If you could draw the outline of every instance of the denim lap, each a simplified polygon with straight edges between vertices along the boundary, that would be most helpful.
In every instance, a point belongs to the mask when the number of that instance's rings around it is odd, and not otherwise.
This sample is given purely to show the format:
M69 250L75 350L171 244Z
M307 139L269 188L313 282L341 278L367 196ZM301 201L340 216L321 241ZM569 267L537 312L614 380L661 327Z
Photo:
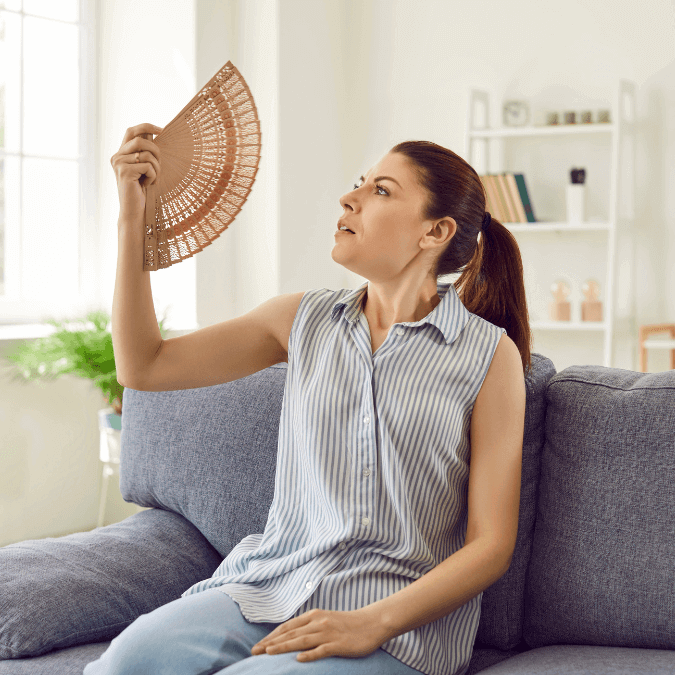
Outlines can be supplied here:
M381 649L361 658L327 657L312 662L297 662L298 651L272 655L264 654L251 656L252 647L271 632L279 623L251 623L244 618L236 602L227 595L214 588L177 599L139 617L115 638L99 659L86 665L83 675L323 675L419 675L420 671L410 668Z
M298 662L296 657L301 652L297 651L273 655L263 654L249 657L213 674L214 675L420 675L421 671L412 668L401 662L380 648L366 657L353 658L333 656L307 662Z
M213 673L250 656L252 646L269 634L279 624L269 623L249 623L242 615L236 603L228 596L214 588L205 591L179 598L139 617L116 637L99 659L86 665L82 675L132 675L205 675Z

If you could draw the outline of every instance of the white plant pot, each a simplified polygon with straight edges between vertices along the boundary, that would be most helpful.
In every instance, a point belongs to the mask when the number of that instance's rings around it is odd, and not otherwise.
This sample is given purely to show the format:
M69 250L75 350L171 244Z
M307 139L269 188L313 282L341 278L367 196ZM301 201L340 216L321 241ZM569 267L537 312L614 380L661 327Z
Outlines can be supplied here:
M120 460L121 442L121 416L114 412L113 408L107 408L98 410L100 437L100 460L105 463L119 464Z
M98 410L100 437L100 459L103 463L102 484L97 523L97 527L103 527L109 480L118 470L120 461L121 443L121 415L115 413L112 408Z

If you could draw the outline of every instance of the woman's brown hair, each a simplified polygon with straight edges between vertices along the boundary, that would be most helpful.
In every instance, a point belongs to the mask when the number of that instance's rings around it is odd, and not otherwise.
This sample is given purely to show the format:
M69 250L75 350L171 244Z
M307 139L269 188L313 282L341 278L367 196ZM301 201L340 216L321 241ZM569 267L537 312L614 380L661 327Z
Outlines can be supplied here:
M520 351L524 372L531 370L532 335L530 330L520 250L512 233L500 222L493 217L486 231L481 230L486 207L486 193L478 174L466 161L449 149L428 141L403 141L390 150L402 154L410 161L419 182L430 195L422 218L429 221L450 216L458 223L456 233L437 259L429 273L436 277L462 272L454 284L459 296L467 310L504 329Z

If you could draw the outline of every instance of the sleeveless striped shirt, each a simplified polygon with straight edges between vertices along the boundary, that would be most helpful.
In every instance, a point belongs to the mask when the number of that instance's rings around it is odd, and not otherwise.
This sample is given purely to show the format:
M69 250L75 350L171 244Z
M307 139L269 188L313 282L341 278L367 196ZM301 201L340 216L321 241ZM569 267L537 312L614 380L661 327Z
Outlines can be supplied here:
M181 596L216 588L233 598L248 621L281 623L315 608L346 611L360 608L392 595L424 575L463 546L467 529L470 446L469 431L473 407L504 329L466 310L452 283L436 283L441 302L421 321L394 323L382 345L373 354L368 323L362 308L368 282L355 290L316 289L305 292L296 314L289 338L287 374L281 408L274 495L264 533L249 535L233 548L211 577L192 585ZM468 668L480 616L482 592L446 616L386 641L381 648L407 665L427 675L463 675Z

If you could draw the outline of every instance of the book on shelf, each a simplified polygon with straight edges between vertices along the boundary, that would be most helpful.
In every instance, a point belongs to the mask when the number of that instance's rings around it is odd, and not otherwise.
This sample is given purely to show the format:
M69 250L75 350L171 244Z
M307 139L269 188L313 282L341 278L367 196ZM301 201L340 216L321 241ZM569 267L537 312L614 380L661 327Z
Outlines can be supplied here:
M487 199L487 210L498 220L503 223L532 223L537 222L534 213L533 208L526 185L524 174L516 173L499 173L497 174L485 174L479 176L485 188Z

